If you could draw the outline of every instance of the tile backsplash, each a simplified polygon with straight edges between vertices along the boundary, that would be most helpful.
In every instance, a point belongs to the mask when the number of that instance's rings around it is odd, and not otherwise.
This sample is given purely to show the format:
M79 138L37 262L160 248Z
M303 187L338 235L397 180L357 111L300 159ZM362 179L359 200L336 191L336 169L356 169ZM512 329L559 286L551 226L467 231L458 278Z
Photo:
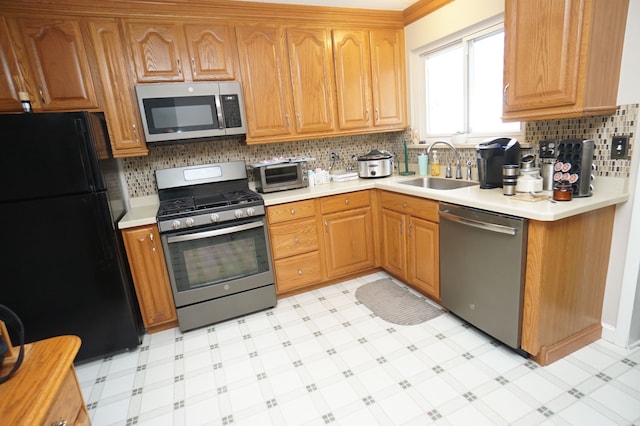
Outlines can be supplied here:
M408 137L407 132L376 133L375 134L319 139L291 142L249 145L236 139L228 139L157 146L150 146L148 156L128 158L124 159L124 169L130 198L156 194L155 170L167 168L228 161L244 160L247 165L276 157L305 157L316 158L309 165L309 167L327 169L331 166L330 151L336 151L341 159L334 164L334 170L344 170L348 167L355 167L356 164L352 157L365 154L374 149L382 149L391 150L395 147L402 147L402 139ZM252 174L248 173L251 181Z
M353 157L365 154L374 149L385 149L394 153L401 164L400 168L404 170L403 139L410 139L410 131L308 140L303 141L254 145L249 145L236 139L228 139L170 145L150 146L149 156L128 158L124 159L123 164L130 198L157 194L154 170L159 169L191 165L239 160L244 160L247 165L275 157L310 157L315 158L309 167L327 169L330 165L329 151L336 151L342 159L334 165L334 169L339 170L356 166ZM537 154L537 145L539 141L549 139L593 139L595 143L594 164L597 168L594 175L628 178L635 139L635 131L639 109L639 104L620 105L614 115L531 122L526 124L525 142L532 143L532 148L523 151L523 155L527 153ZM628 160L610 160L611 138L618 135L629 135ZM475 148L460 149L463 163L472 159L475 169ZM410 150L409 162L417 163L418 150Z

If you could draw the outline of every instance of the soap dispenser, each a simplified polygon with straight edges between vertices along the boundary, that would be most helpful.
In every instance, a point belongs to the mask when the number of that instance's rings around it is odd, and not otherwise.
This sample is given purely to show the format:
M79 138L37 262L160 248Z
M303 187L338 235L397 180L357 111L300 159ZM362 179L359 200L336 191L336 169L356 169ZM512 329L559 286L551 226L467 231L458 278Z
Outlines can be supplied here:
M440 174L440 167L439 160L437 155L437 151L433 150L432 153L432 160L430 165L431 167L431 176L439 176Z

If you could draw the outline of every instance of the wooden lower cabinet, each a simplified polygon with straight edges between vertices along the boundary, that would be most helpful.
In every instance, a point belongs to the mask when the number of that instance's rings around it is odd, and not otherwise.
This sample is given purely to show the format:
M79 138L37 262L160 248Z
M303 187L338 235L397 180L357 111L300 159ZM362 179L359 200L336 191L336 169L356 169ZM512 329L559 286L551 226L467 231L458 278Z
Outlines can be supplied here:
M603 300L607 275L612 233L616 206L611 206L552 222L529 221L521 348L533 356L534 360L542 365L547 365L600 338L602 329L601 321Z
M382 232L381 259L382 267L393 275L416 288L426 295L436 300L440 299L439 268L439 243L438 202L405 195L381 191L381 222Z
M177 316L172 294L162 246L157 225L153 224L123 230L123 238L144 325L149 333L160 331L177 326Z
M371 203L369 190L349 193L320 198L321 207L326 273L328 278L335 278L375 267L375 254Z
M320 257L315 204L315 199L272 206L267 208L271 249L274 267L277 293L283 293L298 289L321 282L323 277Z

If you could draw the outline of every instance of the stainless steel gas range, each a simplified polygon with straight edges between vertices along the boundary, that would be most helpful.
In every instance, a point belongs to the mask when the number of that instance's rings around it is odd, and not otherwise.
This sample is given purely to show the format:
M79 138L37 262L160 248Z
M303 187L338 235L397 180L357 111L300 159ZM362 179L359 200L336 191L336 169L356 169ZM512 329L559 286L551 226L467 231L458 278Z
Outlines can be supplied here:
M156 170L156 175L160 205L157 218L178 317L179 328L184 331L276 306L276 296L265 216L264 204L260 195L249 189L245 163L240 161Z

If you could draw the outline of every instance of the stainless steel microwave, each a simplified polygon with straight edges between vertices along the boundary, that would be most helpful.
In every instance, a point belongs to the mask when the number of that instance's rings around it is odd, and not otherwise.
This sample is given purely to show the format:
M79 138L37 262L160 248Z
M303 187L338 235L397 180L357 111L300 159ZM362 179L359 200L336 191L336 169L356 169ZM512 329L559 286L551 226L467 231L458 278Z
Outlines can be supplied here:
M136 93L146 139L147 143L193 139L197 139L246 134L246 125L244 107L240 84L236 82L201 82L197 83L158 83L139 85L135 86Z
M253 166L256 191L266 193L307 187L309 184L307 173L307 165L306 161L294 161L288 162Z

